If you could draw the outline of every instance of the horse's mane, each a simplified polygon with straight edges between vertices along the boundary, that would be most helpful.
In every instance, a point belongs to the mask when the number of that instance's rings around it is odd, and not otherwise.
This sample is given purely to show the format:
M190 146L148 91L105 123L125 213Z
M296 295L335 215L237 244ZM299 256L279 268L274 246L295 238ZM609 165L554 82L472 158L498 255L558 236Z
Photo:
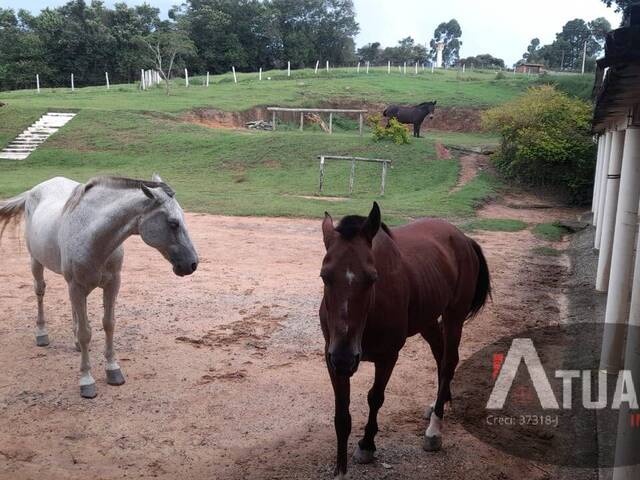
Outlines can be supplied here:
M425 105L433 104L432 100L431 102L425 102L415 105L416 109L418 107L426 106Z
M99 186L105 186L116 189L141 189L143 185L149 188L162 188L165 193L171 197L175 196L174 190L164 182L160 182L127 178L123 177L107 176L99 176L91 179L85 184L81 184L76 187L64 207L64 211L71 211L80 203L85 193L94 187Z
M364 224L367 220L367 217L356 215L349 215L342 218L335 230L346 240L350 240L356 237L360 232ZM381 223L381 229L393 239L393 234L385 223Z

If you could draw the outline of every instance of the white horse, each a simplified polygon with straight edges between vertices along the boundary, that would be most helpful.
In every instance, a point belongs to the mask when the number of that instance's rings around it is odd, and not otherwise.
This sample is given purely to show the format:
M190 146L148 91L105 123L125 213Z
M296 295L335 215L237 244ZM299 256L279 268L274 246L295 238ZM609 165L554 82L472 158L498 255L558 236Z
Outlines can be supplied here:
M139 234L144 242L158 250L173 266L174 274L181 276L192 274L198 266L198 257L185 226L183 211L176 200L172 189L154 174L152 182L115 177L97 177L84 184L60 177L50 179L15 197L0 202L0 238L8 222L24 213L26 221L26 243L31 256L31 266L38 306L36 341L37 346L47 346L49 342L43 308L43 299L45 292L44 267L63 276L67 282L72 308L75 343L81 354L80 392L82 397L95 398L96 386L90 370L89 345L91 338L91 329L87 313L87 297L97 286L103 289L104 309L103 326L106 334L105 349L107 384L120 386L126 381L117 362L113 346L114 320L114 308L120 285L120 275L124 253L122 244L129 236Z

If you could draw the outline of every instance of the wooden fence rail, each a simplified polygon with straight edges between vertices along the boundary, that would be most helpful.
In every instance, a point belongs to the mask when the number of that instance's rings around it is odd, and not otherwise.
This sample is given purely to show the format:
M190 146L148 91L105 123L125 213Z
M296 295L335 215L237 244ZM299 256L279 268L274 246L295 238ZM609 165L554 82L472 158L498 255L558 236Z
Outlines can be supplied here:
M365 162L378 163L382 163L381 188L381 196L384 196L386 182L386 178L388 167L392 162L391 160L348 156L342 156L322 155L317 157L320 161L319 193L322 193L324 182L324 172L325 160L336 160L351 161L351 168L349 182L349 194L351 195L353 192L355 177L355 167L357 161Z
M363 132L364 115L368 110L354 109L336 109L314 108L300 108L278 107L267 107L267 110L272 112L272 122L273 130L276 131L276 112L300 112L300 130L303 131L304 121L304 113L329 113L329 134L332 134L333 116L334 113L342 113L359 114L359 135L362 136Z

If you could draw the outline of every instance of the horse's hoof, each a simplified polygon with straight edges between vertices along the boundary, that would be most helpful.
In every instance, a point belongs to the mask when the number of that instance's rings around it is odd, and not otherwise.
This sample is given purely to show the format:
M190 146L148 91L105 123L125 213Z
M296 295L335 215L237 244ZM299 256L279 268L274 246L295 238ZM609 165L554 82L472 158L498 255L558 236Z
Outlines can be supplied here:
M349 478L349 477L348 473L344 472L346 473L336 473L334 476L334 480L348 480Z
M125 383L125 379L120 369L119 368L114 370L106 370L107 384L115 386L121 385Z
M353 459L354 463L359 464L367 464L371 463L374 459L374 453L375 452L361 449L359 445L358 445L353 455Z
M36 336L36 345L40 347L44 347L49 345L49 339L48 334L46 334L42 335Z
M423 449L428 452L433 452L440 451L442 447L442 436L434 436L430 437L425 435L423 445Z
M94 382L93 384L85 385L81 385L80 388L81 397L91 399L96 397L97 395L96 385Z

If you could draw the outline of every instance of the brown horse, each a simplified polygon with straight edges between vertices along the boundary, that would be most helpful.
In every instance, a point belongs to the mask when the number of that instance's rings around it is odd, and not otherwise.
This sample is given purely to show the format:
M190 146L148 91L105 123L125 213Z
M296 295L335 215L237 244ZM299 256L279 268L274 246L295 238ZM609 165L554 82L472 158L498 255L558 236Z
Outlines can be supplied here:
M464 321L480 311L491 293L489 270L480 246L449 223L435 219L425 219L391 230L381 222L380 210L376 202L367 218L353 215L344 217L336 227L327 212L322 225L326 253L320 273L325 286L320 311L320 321L326 343L325 356L335 395L335 426L337 438L337 455L336 478L344 478L347 470L347 442L351 431L350 400L350 378L356 371L361 360L375 362L375 377L373 385L368 394L369 416L363 437L359 442L353 458L356 463L370 463L376 449L374 439L378 430L377 414L383 403L385 389L401 350L408 336L421 334L429 344L437 364L439 384L435 405L428 412L430 423L425 435L423 449L430 451L439 450L442 443L441 430L445 403L451 399L450 385L458 362L458 349Z

